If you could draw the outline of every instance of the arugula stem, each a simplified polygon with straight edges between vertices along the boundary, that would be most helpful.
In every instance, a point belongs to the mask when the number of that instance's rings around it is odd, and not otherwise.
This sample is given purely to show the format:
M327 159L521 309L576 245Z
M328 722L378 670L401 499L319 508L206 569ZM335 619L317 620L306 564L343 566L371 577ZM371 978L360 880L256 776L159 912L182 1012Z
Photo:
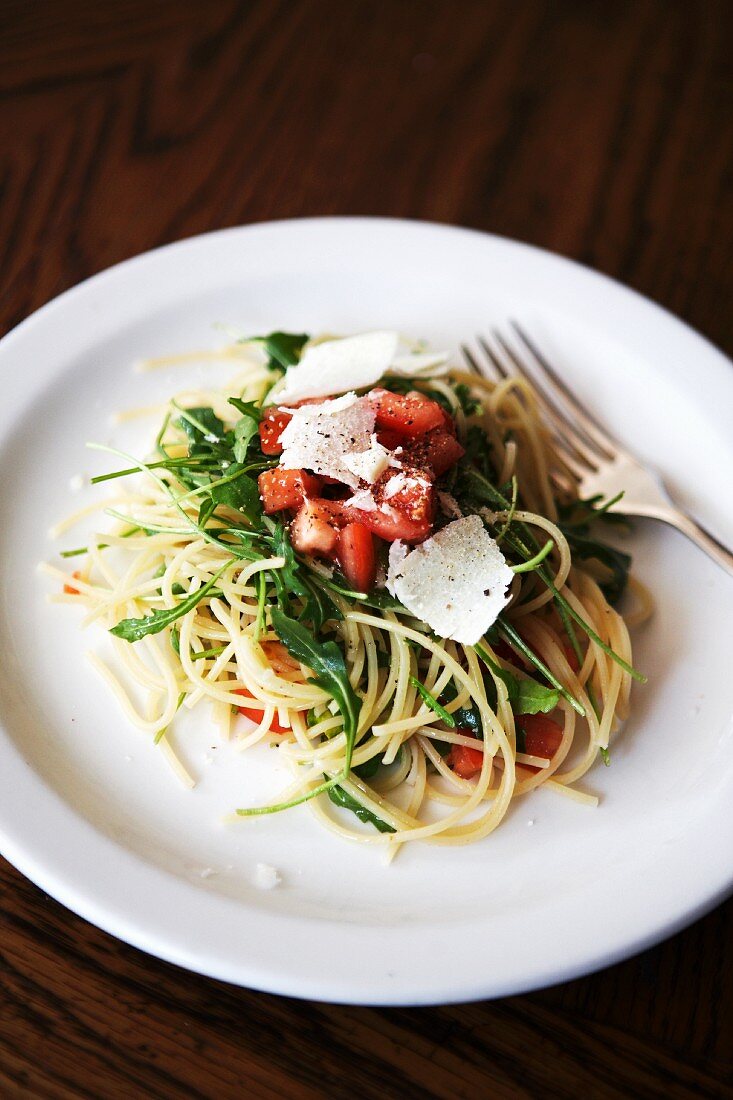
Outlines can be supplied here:
M410 676L409 680L410 684L414 687L425 704L447 725L451 728L455 728L456 724L454 717L449 713L416 677Z
M524 562L510 567L515 574L520 574L535 570L545 559L554 547L554 541L550 538L535 556Z
M588 623L576 612L550 579L542 577L548 588L552 591L555 598L567 613L604 652L639 683L647 683L647 676L637 670L617 654L608 644L604 642ZM542 576L542 571L538 569L538 575Z

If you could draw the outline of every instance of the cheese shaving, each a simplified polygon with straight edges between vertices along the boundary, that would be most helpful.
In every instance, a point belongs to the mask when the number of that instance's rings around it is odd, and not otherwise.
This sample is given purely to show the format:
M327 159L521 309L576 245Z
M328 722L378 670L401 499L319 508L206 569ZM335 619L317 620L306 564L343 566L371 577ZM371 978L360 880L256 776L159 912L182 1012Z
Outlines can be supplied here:
M514 576L496 542L488 533L479 517L473 514L454 521L420 545L409 551L403 542L394 542L390 548L387 588L411 612L430 626L437 635L471 645L479 641L509 601L507 590Z
M335 478L354 489L358 488L361 479L345 464L345 458L370 450L375 417L374 409L366 399L357 397L353 392L333 400L292 410L292 417L279 438L284 449L280 459L280 466L286 469L309 469L315 473Z
M390 464L391 452L379 443L376 434L372 434L371 445L368 450L362 452L343 456L343 463L355 475L370 484L374 484Z
M396 332L387 330L361 334L341 339L330 340L306 347L299 362L288 368L282 382L272 390L269 400L287 404L310 398L323 397L372 386L387 372L406 377L420 377L446 373L449 356L447 352L397 355L399 337Z
M299 363L288 368L281 390L272 392L271 398L281 403L290 403L313 397L319 397L342 392L347 389L358 389L372 385L388 370L398 348L398 334L390 331L379 331L325 342L306 348Z

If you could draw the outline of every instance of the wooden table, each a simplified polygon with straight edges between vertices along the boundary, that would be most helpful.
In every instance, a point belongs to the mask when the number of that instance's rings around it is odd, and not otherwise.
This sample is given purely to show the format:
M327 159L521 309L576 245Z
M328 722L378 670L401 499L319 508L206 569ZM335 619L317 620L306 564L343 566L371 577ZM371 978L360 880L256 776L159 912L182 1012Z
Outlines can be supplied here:
M464 224L533 242L594 266L648 294L733 353L733 82L733 4L627 0L440 2L436 0L236 3L186 0L4 0L0 46L0 330L8 329L60 291L110 264L176 238L239 223L302 215L351 213L405 216ZM606 972L531 995L459 1007L375 1010L296 1002L215 983L150 958L84 923L2 863L0 965L0 1094L4 1097L442 1097L733 1097L733 905L729 902L668 942Z

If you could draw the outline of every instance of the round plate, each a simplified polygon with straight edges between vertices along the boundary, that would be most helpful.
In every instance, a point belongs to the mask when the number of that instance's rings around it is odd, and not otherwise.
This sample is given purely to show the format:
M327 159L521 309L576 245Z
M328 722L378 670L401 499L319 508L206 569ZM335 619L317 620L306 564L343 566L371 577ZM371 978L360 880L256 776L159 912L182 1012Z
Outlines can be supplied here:
M729 892L733 878L733 766L729 653L733 595L732 581L674 531L640 520L630 541L637 575L654 591L657 613L635 637L635 661L649 676L648 686L634 689L632 717L612 745L612 766L594 768L584 786L602 799L594 810L543 791L516 801L500 830L476 846L454 848L413 845L385 868L376 849L348 843L321 830L307 808L227 826L222 817L237 806L270 800L286 778L267 748L243 754L216 740L206 708L175 730L176 746L198 782L194 791L183 789L150 739L129 726L83 653L106 648L105 633L92 626L82 633L77 609L46 602L55 584L35 571L40 559L61 562L46 533L54 520L110 489L70 491L76 476L110 468L110 457L84 449L89 439L144 451L158 427L155 415L115 426L113 412L163 402L176 391L222 374L211 362L192 362L141 375L130 368L135 359L222 345L218 322L252 334L274 329L343 332L390 327L457 352L461 341L515 316L523 322L581 396L630 448L659 468L677 497L722 537L733 542L733 516L719 513L729 494L733 373L728 362L703 339L650 302L587 269L524 245L454 228L388 220L314 219L232 229L175 244L121 264L66 293L23 323L0 344L0 365L6 385L0 416L3 479L0 496L1 609L0 849L23 873L76 913L141 949L204 974L268 991L322 1000L391 1004L445 1002L509 994L575 977L642 949L700 915ZM283 882L270 892L254 884L258 861L276 866ZM84 529L64 535L60 547L79 545Z

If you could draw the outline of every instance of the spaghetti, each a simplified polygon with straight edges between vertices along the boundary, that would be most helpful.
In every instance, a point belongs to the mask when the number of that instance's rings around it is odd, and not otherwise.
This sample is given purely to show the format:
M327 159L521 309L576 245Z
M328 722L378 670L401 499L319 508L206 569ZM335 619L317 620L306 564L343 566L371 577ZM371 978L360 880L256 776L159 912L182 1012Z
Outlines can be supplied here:
M427 476L437 528L465 514L478 514L514 569L509 604L475 645L439 637L378 583L360 593L342 557L299 550L292 508L263 513L255 479L280 466L265 442L266 398L285 366L298 362L306 338L274 333L263 341L221 353L241 368L225 391L188 391L171 403L149 462L123 457L128 489L99 506L114 521L83 549L83 566L71 580L64 570L46 569L67 583L58 600L85 606L85 623L110 629L115 660L92 659L132 723L173 754L166 734L179 710L208 702L221 735L243 749L274 741L294 776L277 805L237 809L237 819L307 803L318 819L342 836L396 850L410 840L452 845L477 841L499 826L512 800L541 786L591 804L596 800L575 786L601 755L607 760L610 738L628 712L633 670L628 628L609 600L619 599L627 578L629 558L598 539L596 530L615 517L598 501L578 501L574 479L555 448L530 385L518 378L495 383L455 368L441 376L381 378L379 393L439 404L461 453L447 470ZM344 492L311 472L333 516L344 504ZM89 513L85 508L58 527L58 535ZM174 755L172 761L184 783L194 782Z

